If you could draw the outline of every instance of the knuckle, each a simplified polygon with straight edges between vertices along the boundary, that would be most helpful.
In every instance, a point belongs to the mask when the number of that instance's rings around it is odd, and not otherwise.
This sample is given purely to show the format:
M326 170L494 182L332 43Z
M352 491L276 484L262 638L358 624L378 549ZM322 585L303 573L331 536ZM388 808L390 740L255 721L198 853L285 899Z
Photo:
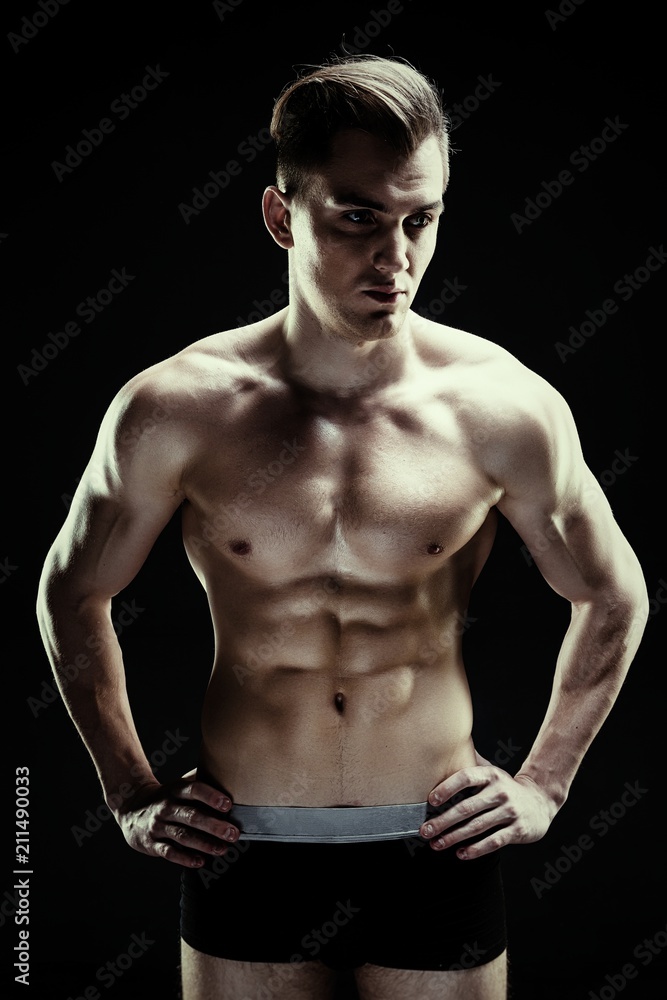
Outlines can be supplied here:
M166 819L159 813L155 813L150 818L148 824L148 831L151 837L155 837L159 835L159 830L166 824Z
M191 825L195 815L195 811L193 807L179 806L175 811L174 817L177 821L186 825Z

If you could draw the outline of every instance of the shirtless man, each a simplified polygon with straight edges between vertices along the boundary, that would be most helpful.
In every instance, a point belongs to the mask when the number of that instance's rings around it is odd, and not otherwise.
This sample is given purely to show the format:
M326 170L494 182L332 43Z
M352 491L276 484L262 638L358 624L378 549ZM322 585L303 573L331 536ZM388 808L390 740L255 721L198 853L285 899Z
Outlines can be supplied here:
M39 597L40 625L55 672L84 649L93 663L62 694L95 764L107 800L130 846L183 867L183 1000L331 997L337 968L353 967L360 1000L421 998L501 1000L506 994L506 958L499 860L503 846L540 840L564 801L581 760L614 703L641 636L648 609L643 574L582 454L571 413L557 392L498 345L418 316L410 307L432 256L449 173L446 123L436 90L402 61L363 57L333 63L292 84L276 103L272 128L278 151L277 182L263 194L265 226L289 260L289 307L259 323L204 338L134 377L111 403L69 514L46 559ZM460 621L493 542L497 510L514 525L550 586L573 606L544 722L525 761L514 777L480 757L473 746L471 699L462 658ZM202 742L197 771L165 787L154 778L135 728L125 686L122 657L110 620L110 600L132 582L163 528L180 508L187 556L208 595L215 634L215 659L202 713ZM215 865L237 839L238 859L219 877ZM406 849L408 832L424 849Z

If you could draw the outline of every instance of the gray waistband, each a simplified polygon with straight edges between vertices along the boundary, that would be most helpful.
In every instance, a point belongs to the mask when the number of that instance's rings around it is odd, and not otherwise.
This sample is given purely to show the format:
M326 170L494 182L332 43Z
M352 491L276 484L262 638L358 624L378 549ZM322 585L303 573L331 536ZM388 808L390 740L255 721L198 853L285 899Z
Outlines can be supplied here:
M433 808L426 802L417 803L351 807L298 807L243 805L235 804L225 817L242 831L239 839L290 842L321 843L342 843L396 839L418 836L420 828L426 818L443 810Z

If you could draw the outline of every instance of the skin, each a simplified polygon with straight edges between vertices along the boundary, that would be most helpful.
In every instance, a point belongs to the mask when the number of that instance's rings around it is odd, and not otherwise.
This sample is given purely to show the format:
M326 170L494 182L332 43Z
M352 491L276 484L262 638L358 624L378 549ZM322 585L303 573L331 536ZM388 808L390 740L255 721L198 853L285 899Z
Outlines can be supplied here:
M564 801L582 758L614 703L641 636L649 608L642 571L583 456L570 410L557 392L498 345L418 316L409 309L434 251L444 185L443 165L435 138L428 139L408 158L399 158L377 138L351 130L335 137L331 159L296 200L269 186L262 200L266 227L289 257L290 305L261 323L208 337L131 379L110 406L66 522L47 556L40 588L39 619L55 674L84 648L93 663L61 692L96 765L106 798L131 847L185 867L199 867L205 855L224 854L239 832L224 816L231 804L354 805L447 800L465 788L478 789L421 830L433 850L454 849L462 860L542 838ZM166 786L155 780L137 734L125 687L122 656L111 625L110 601L134 579L164 526L180 507L186 552L209 598L216 641L215 659L202 713L203 740L198 770ZM572 616L556 666L551 700L535 743L515 777L480 757L471 742L472 707L460 648L469 595L492 546L498 512L513 524L549 585L572 605ZM367 965L355 972L361 1000L412 996L498 1000L506 995L506 956L473 970L403 973ZM183 945L184 1000L233 996L267 981L277 967L212 958ZM316 962L282 969L274 997L327 996L335 975ZM132 795L116 794L129 781Z

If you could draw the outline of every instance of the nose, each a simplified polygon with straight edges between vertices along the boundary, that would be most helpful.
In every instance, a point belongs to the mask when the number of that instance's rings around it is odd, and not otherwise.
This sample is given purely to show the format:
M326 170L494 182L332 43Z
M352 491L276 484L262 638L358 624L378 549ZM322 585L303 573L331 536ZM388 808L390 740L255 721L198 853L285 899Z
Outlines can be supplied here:
M377 270L387 274L394 274L407 269L409 265L409 260L407 254L407 237L401 225L383 232L375 249L373 264Z

